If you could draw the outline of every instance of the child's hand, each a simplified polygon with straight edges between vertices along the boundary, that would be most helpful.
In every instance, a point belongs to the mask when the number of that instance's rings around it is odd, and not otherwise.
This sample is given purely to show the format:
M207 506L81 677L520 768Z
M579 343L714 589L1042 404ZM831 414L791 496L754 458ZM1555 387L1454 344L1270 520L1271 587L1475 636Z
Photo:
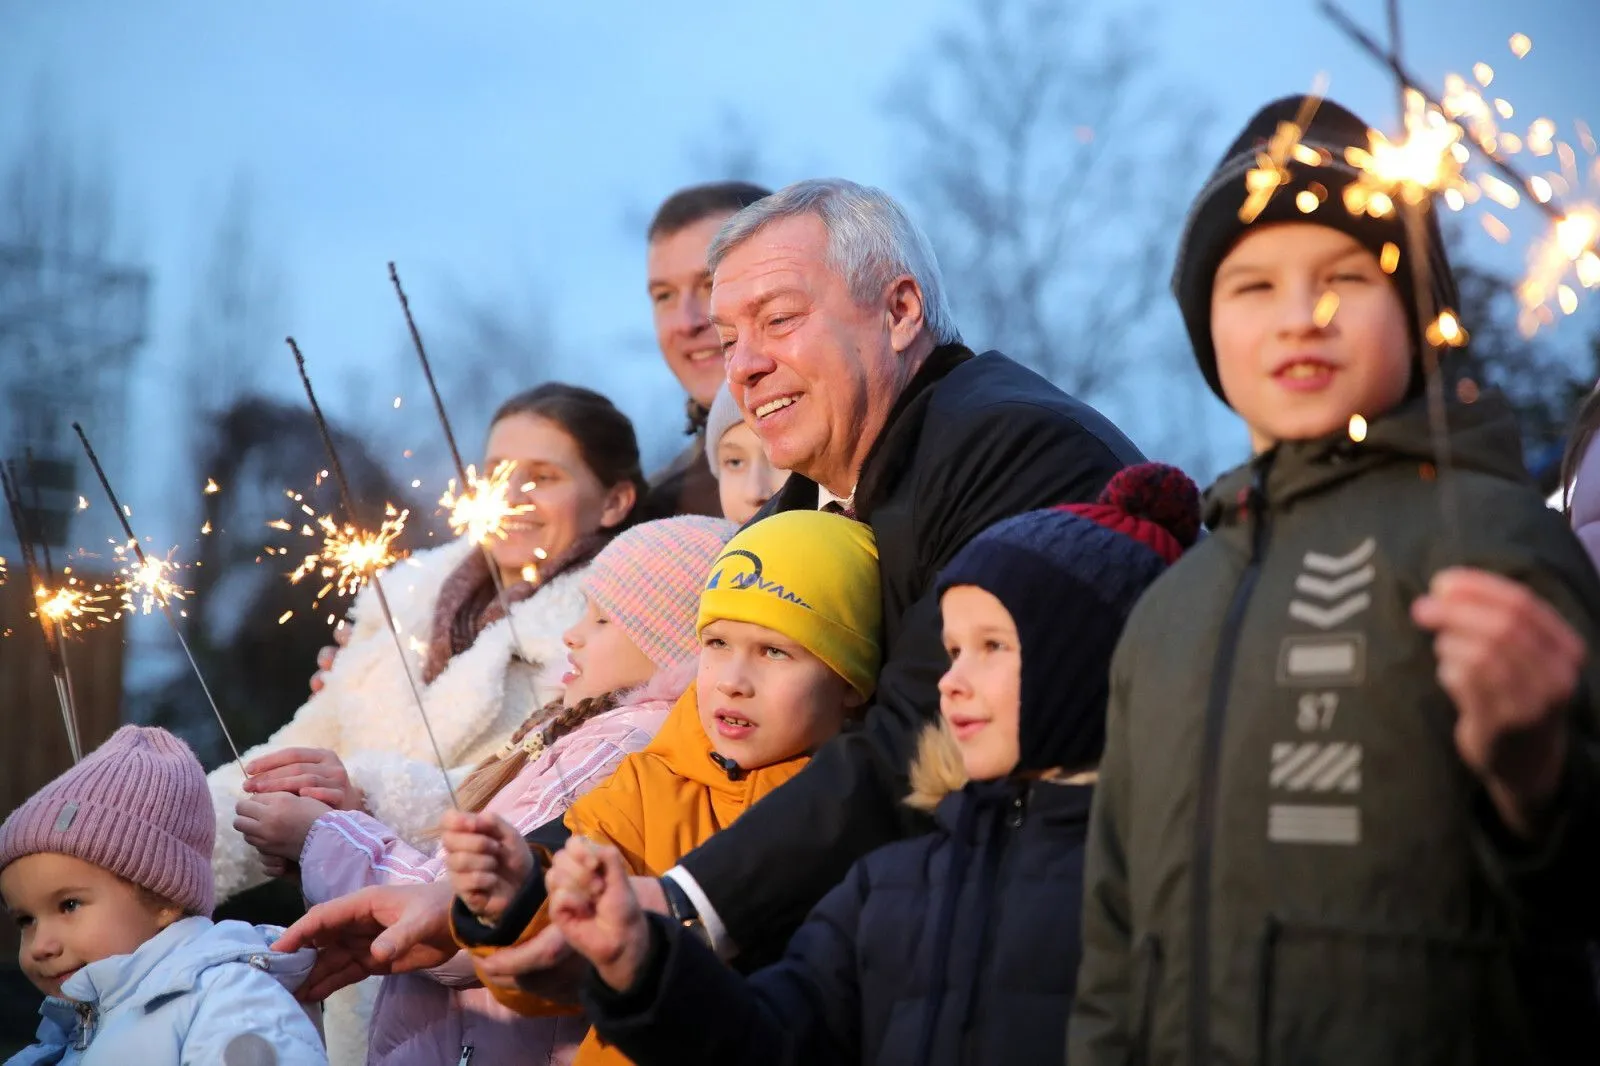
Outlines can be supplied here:
M496 924L534 870L534 856L526 842L508 822L495 815L447 811L441 820L443 848L450 881L456 895L474 916L486 924Z
M310 828L317 818L331 810L327 804L288 792L277 792L250 796L240 800L236 807L236 817L233 824L249 844L263 854L298 861Z
M630 873L616 847L598 845L582 837L573 837L555 857L546 877L550 917L572 948L591 961L602 980L616 991L626 990L635 983L649 947L649 933L645 918L630 884Z
M1436 633L1437 678L1458 709L1455 739L1460 757L1484 782L1507 828L1530 837L1559 783L1568 743L1564 706L1573 698L1586 653L1583 640L1554 609L1519 582L1485 571L1461 568L1441 571L1411 609L1414 622Z
M270 879L285 879L294 884L300 884L300 869L297 862L270 855L261 854L261 866L264 874Z
M328 749L306 748L286 748L257 757L244 767L249 776L244 783L244 790L249 793L291 792L320 801L340 810L362 810L364 800L362 792L351 780L338 754Z

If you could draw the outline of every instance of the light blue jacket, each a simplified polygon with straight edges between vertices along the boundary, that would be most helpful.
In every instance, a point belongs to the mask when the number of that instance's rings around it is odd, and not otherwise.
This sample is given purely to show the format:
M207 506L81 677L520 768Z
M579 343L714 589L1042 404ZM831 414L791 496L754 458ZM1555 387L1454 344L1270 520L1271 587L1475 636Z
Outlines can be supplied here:
M319 1035L305 1010L291 994L308 976L316 954L309 948L291 955L272 952L269 946L282 930L235 921L213 923L209 918L193 917L176 922L129 954L113 956L84 966L63 984L63 998L46 999L36 1043L9 1059L7 1066L324 1066L327 1060Z

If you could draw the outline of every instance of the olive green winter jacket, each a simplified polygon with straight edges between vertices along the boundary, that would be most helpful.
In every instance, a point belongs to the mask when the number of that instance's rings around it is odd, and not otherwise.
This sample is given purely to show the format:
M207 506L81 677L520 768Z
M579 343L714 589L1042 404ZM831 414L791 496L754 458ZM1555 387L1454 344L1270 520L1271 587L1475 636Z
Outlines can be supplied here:
M1085 890L1084 956L1069 1034L1070 1066L1227 1063L1356 1066L1600 1061L1600 1019L1581 941L1600 924L1600 830L1594 657L1569 714L1575 734L1552 829L1533 846L1509 838L1453 744L1454 707L1436 682L1432 637L1410 622L1409 608L1441 567L1480 566L1528 583L1600 650L1600 582L1578 541L1525 480L1514 418L1496 396L1450 409L1451 476L1439 481L1423 403L1373 422L1367 438L1286 443L1222 479L1206 496L1212 532L1149 591L1130 620L1113 664L1107 743L1092 816ZM1442 518L1441 485L1452 483L1461 520L1452 531Z

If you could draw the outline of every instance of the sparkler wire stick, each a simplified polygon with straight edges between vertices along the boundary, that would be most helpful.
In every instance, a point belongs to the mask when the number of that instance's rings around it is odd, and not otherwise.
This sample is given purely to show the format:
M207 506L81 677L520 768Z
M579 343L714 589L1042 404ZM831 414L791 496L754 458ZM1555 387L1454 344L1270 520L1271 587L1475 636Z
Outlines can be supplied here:
M446 765L426 711L421 693L411 669L408 653L403 643L376 569L372 567L368 576L387 628L392 637L420 716L431 745L453 807L460 810L459 802ZM338 455L331 431L314 393L301 351L292 336L285 339L294 356L300 377L349 521L354 525L357 519L349 484Z
M55 579L49 544L42 527L42 507L37 474L32 448L24 448L24 458L32 497L31 506L31 526L33 538L43 552L46 581L53 586ZM20 486L14 467L10 471L14 485ZM20 501L20 487L18 493Z
M1427 410L1442 516L1447 536L1455 543L1459 537L1459 509L1456 495L1440 345L1435 344L1430 331L1441 311L1449 310L1459 314L1459 308L1446 309L1435 306L1424 211L1435 210L1431 196L1414 203L1411 197L1400 196L1397 205L1406 234L1417 314L1418 345L1424 368ZM1411 88L1404 74L1401 59L1401 25L1398 0L1385 0L1391 38L1390 67L1395 74L1399 121L1404 125L1408 111L1407 92Z
M73 753L75 763L81 760L83 752L81 729L77 720L75 692L67 656L67 643L64 619L55 619L55 627L57 638L56 645L60 659L61 671L53 677L59 701L72 710L68 716L69 746ZM33 538L43 554L45 579L48 585L54 588L55 576L48 538L44 534L42 522L42 507L38 476L32 449L28 447L23 450L31 496L31 526ZM13 486L21 485L14 469L10 469ZM17 493L20 504L20 488L16 488Z
M387 265L391 281L396 292L438 416L463 491L468 491L471 483L431 369L431 365L394 262ZM495 592L498 605L504 617L514 645L519 655L526 657L524 646L516 629L498 564L494 559L486 542L480 542L479 546L483 554Z
M210 708L242 774L247 777L240 752L231 735L224 718L208 686L167 598L158 594L155 598L193 671ZM147 557L131 526L129 518L119 501L99 460L80 423L74 422L72 426L78 436L105 493L135 553L141 567L147 566Z
M75 764L82 760L81 736L77 724L73 695L67 673L67 667L61 646L64 642L64 633L59 625L54 627L35 602L35 613L39 621L71 755ZM18 491L8 465L0 471L0 483L19 543L31 597L36 595L34 590L39 588L37 563Z

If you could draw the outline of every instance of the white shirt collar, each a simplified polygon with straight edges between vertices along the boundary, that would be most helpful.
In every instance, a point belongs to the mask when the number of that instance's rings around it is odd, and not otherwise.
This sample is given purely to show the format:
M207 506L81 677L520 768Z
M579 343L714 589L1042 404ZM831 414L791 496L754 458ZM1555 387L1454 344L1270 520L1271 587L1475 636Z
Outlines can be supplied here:
M826 508L831 504L837 503L842 508L849 508L853 499L854 489L849 497L839 497L830 492L826 487L817 483L818 496L817 509L821 510Z

